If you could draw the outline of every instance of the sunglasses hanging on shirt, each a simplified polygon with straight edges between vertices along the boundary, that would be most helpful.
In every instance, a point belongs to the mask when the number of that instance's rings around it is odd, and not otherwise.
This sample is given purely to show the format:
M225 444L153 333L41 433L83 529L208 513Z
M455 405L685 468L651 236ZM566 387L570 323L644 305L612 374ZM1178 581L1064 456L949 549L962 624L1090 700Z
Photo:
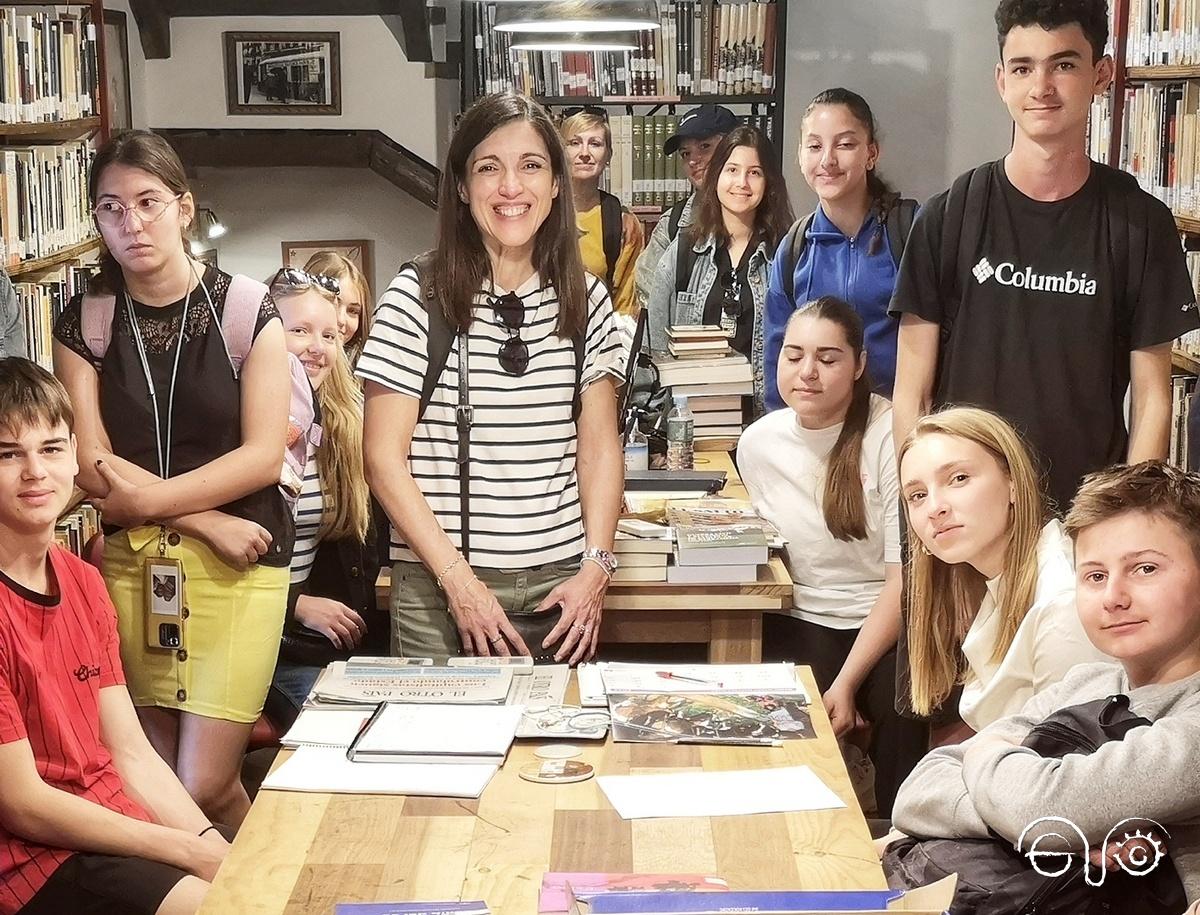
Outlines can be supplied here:
M528 368L529 358L528 346L520 339L520 330L524 323L525 309L523 299L514 293L510 292L498 297L491 297L489 301L501 323L509 333L509 337L499 349L499 361L503 370L510 375L522 376Z

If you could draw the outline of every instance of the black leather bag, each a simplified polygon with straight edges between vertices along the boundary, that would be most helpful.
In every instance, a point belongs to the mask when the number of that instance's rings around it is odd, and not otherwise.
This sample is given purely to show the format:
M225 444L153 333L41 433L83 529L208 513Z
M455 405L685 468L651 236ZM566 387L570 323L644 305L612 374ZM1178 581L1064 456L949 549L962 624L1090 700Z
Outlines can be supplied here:
M543 648L542 643L561 619L562 612L561 607L556 605L545 611L536 613L510 613L506 614L510 623L520 636L529 650L535 664L551 664L556 663L554 655L561 645L566 633L548 648Z
M958 874L958 886L948 915L1122 915L1179 915L1187 905L1179 875L1168 857L1143 876L1135 876L1118 869L1109 869L1100 887L1092 887L1085 879L1087 863L1080 857L1062 856L1067 869L1054 878L1041 875L1005 839L921 839L908 837L889 844L882 861L890 886L899 890L924 886L951 874ZM1046 758L1060 758L1073 753L1090 754L1106 742L1123 739L1130 730L1152 723L1129 710L1129 696L1117 695L1058 710L1031 729L1022 744ZM1038 853L1046 871L1055 873L1062 867L1048 862L1044 852Z

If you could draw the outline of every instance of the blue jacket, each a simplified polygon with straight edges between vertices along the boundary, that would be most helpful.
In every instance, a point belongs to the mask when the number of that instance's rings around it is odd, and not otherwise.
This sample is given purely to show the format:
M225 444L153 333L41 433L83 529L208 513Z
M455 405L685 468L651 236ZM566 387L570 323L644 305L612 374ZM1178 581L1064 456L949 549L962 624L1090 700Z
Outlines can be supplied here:
M897 269L884 232L879 250L874 256L867 253L878 223L875 212L870 213L855 239L848 238L830 221L819 205L808 229L805 249L791 279L782 276L787 252L777 251L773 261L764 314L764 372L767 410L780 409L785 405L778 391L776 372L786 324L794 309L785 291L784 283L791 281L795 303L801 305L825 295L835 295L851 303L863 320L869 373L877 393L890 399L895 380L898 321L887 314L897 276Z

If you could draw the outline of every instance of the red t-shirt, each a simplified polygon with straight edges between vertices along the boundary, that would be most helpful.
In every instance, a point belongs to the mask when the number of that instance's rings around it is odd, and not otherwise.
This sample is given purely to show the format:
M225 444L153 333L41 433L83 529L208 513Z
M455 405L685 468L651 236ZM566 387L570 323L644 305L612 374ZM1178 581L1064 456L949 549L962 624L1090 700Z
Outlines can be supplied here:
M49 555L59 594L51 598L22 587L0 572L0 744L29 739L39 775L47 784L134 818L151 821L144 809L125 794L122 781L100 737L99 690L125 682L120 661L115 611L98 570L55 545ZM74 852L31 843L10 834L0 822L0 915L12 915L28 902L52 874Z

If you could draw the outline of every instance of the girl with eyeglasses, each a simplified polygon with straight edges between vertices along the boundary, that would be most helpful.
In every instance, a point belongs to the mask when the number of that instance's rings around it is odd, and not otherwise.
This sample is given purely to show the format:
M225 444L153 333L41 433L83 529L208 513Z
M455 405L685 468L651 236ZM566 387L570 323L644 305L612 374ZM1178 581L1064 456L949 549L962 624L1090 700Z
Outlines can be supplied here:
M895 710L896 646L900 624L901 588L899 498L889 402L872 392L862 322L849 303L828 295L795 312L787 324L776 380L789 409L768 413L746 429L738 445L739 470L757 512L774 523L788 541L785 558L794 584L794 610L763 617L763 658L811 665L836 737L842 738L869 722L868 753L875 766L875 799L879 816L888 818L898 787L927 750L927 729L923 724L902 718Z
M268 710L274 723L285 726L293 722L322 668L332 661L347 658L350 652L369 653L364 644L386 652L387 626L375 616L374 583L379 568L370 534L370 499L363 468L361 392L354 379L343 346L340 300L342 284L334 277L284 267L269 284L283 323L288 351L302 364L319 408L320 442L309 436L302 483L296 507L296 539L291 562L287 617L271 692L285 700L280 706L268 698Z
M146 131L129 131L99 148L89 176L89 196L103 243L101 270L89 293L71 301L55 327L54 364L75 406L80 470L77 482L100 507L105 528L103 572L116 609L128 688L150 740L211 819L239 825L250 804L239 777L242 755L269 686L282 628L294 531L291 512L278 485L289 414L288 364L282 324L265 284L199 264L189 256L186 235L196 211L182 164L166 140ZM183 617L156 618L145 590L148 561L173 561L181 564Z
M644 244L641 222L613 195L600 189L600 181L612 155L612 136L605 110L588 107L570 114L563 120L560 131L571 168L571 186L575 207L581 254L585 268L593 274L605 279L617 314L628 321L628 330L631 336L636 315L635 266Z
M818 198L816 210L796 223L775 254L764 319L764 372L769 379L774 377L786 324L796 309L823 295L836 295L850 302L863 319L875 390L890 399L895 378L899 321L887 314L903 249L918 204L900 196L878 174L880 151L874 114L864 98L848 89L836 88L819 93L808 106L801 123L799 161L805 181ZM783 408L786 399L772 386L767 390L766 407L770 410Z
M310 257L303 270L313 276L324 276L337 280L339 287L337 299L338 323L343 345L351 366L355 365L370 332L374 303L368 282L360 268L348 258L334 251L320 251Z
M750 360L755 374L751 416L762 414L765 388L762 371L763 317L771 255L793 218L786 185L771 143L761 131L741 125L726 135L714 152L694 206L691 224L669 245L660 262L647 306L650 347L658 351L667 351L667 327L682 325L720 325L730 333L730 346Z
M451 141L439 191L437 248L402 268L382 298L356 373L366 381L365 457L368 481L392 522L391 609L394 653L409 656L534 654L576 664L596 651L603 599L615 564L611 551L622 494L623 460L617 426L615 392L627 358L604 281L584 271L579 252L567 159L553 123L541 106L523 95L487 95L464 114Z

